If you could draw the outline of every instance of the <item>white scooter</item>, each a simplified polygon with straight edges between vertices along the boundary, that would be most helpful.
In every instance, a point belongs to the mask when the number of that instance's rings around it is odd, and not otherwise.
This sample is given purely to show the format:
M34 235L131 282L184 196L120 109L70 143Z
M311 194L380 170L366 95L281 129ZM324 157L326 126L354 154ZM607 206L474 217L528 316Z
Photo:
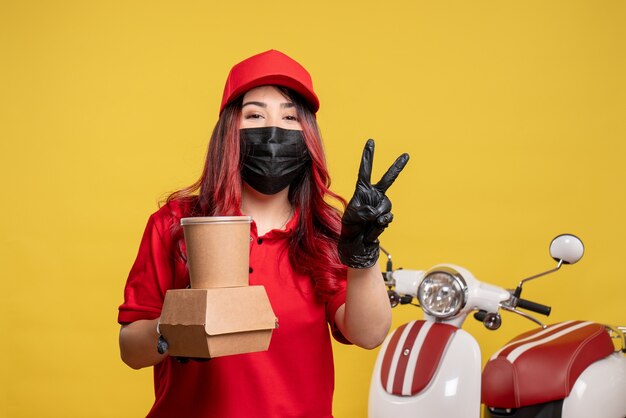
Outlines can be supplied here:
M389 253L385 277L392 305L410 304L416 296L425 318L407 323L392 332L382 346L376 361L370 386L368 414L370 418L435 417L458 418L479 418L483 401L485 417L535 418L626 418L626 368L624 327L615 328L591 322L569 321L546 326L519 308L546 315L550 314L550 307L522 299L522 287L525 282L556 271L564 264L574 264L583 256L583 243L574 235L560 235L550 244L550 253L558 263L556 268L521 281L515 290L507 290L479 281L466 269L453 265L438 265L426 271L392 269ZM474 315L489 330L499 329L501 323L500 310L516 313L536 323L539 327L516 337L493 355L481 373L481 351L476 339L461 327L468 314L475 311Z

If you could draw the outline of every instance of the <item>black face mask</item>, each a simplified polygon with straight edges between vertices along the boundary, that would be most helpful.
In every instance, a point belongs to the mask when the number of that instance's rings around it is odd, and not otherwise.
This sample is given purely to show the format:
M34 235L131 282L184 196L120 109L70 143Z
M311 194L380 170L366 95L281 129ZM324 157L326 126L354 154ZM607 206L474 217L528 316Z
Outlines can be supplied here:
M309 163L310 159L304 140L303 131L282 129L278 127L263 127L261 128L249 128L240 130L240 135L242 148L241 152L243 164L242 173L243 180L260 193L271 195L280 192L302 175Z

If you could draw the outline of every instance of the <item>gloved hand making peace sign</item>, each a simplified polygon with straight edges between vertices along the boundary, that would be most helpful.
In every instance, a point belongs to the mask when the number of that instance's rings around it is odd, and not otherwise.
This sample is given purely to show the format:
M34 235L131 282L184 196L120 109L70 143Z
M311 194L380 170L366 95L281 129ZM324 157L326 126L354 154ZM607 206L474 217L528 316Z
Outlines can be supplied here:
M371 174L373 162L374 146L374 140L368 139L363 152L355 193L348 204L342 218L342 228L338 246L340 261L349 267L362 269L373 266L379 258L379 242L378 237L393 219L391 211L392 204L385 194L387 190L393 183L409 160L409 155L405 153L400 156L376 184L371 184Z

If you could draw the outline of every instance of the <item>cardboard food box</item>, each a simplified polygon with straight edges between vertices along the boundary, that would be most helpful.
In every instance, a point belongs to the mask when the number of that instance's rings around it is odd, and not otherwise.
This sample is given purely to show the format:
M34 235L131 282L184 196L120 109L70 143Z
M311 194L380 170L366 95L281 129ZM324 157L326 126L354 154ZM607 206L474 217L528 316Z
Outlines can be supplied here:
M166 294L160 321L160 331L169 345L168 352L170 356L209 358L267 350L273 330L278 327L277 319L272 309L264 286L243 286L227 288L169 290Z

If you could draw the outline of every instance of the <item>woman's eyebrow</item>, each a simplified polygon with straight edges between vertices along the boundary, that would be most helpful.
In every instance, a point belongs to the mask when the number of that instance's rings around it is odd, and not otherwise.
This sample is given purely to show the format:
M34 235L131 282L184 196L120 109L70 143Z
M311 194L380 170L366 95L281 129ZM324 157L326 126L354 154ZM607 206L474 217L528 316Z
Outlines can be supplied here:
M255 101L250 101L242 104L242 108L249 105L253 105L265 108L267 107L267 104L263 102ZM293 102L284 102L286 103L281 103L280 106L282 108L291 108L296 106Z
M243 107L250 105L254 105L262 107L267 107L267 104L263 102L255 101L248 101L250 102L243 103L242 106Z

